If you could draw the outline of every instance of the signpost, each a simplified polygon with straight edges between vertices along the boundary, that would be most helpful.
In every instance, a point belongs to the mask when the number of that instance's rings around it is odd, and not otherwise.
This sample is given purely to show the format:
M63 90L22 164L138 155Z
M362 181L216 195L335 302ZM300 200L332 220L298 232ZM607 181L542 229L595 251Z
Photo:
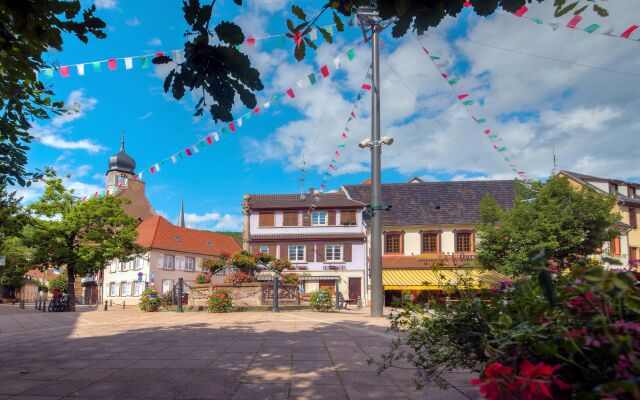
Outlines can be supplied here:
M142 282L143 278L143 274L142 272L138 272L137 276L138 278L138 282Z

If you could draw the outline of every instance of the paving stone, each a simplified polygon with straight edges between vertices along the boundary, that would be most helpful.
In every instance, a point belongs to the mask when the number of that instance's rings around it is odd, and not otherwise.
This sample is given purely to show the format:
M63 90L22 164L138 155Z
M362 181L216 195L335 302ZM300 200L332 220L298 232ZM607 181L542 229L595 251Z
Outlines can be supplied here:
M328 399L335 400L348 400L348 398L344 388L340 385L325 385L299 386L293 385L291 389L291 399L298 400L324 400Z
M253 400L257 399L268 400L278 400L287 399L289 394L290 386L289 384L263 384L241 383L232 397L233 400Z

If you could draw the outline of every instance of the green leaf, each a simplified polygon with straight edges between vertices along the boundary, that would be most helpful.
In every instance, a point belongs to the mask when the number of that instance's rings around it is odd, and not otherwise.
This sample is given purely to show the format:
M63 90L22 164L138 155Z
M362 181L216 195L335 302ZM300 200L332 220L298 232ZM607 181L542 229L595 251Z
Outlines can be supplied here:
M609 16L609 12L604 8L596 4L593 5L593 9L599 16L604 17L605 17Z
M303 10L299 6L295 5L292 5L291 9L293 13L297 17L301 20L306 21L307 16L306 15Z
M304 37L304 42L305 40L306 45L315 50L317 49L317 47L313 41L311 41L308 37Z
M397 13L398 16L402 16L406 13L410 6L411 2L411 0L395 0L395 5Z
M219 39L224 42L230 45L239 45L243 43L245 39L245 37L240 27L234 23L226 21L222 21L215 27L215 31Z
M291 33L295 32L295 29L293 23L290 19L287 19L286 23L287 27Z
M336 26L337 31L339 32L343 32L344 30L344 25L339 15L335 12L333 12L333 20Z
M302 41L299 45L295 47L294 54L296 60L300 61L304 59L306 52L306 50L305 41Z
M585 5L574 12L574 15L578 15L583 12L587 7L588 9L588 5Z
M556 8L554 15L556 17L560 17L566 14L577 6L580 1L581 0L579 0L575 2L570 4L564 8L560 5ZM564 3L564 1L561 2Z
M499 324L505 327L510 327L512 324L512 320L510 316L508 314L504 313L502 314L501 314L498 320Z
M326 30L323 28L320 27L318 28L324 39L329 43L333 43L333 39L331 35L328 30Z
M625 300L625 304L628 308L636 313L640 314L640 297L631 295L629 295Z

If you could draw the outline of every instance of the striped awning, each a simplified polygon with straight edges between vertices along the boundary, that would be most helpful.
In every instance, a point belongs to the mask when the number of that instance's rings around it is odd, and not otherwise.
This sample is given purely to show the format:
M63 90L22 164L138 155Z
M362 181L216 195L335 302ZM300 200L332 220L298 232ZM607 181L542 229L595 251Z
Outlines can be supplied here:
M384 290L443 290L453 287L468 287L476 289L497 286L507 278L493 271L485 271L477 269L442 269L438 270L428 269L396 269L392 270L383 270L383 282Z

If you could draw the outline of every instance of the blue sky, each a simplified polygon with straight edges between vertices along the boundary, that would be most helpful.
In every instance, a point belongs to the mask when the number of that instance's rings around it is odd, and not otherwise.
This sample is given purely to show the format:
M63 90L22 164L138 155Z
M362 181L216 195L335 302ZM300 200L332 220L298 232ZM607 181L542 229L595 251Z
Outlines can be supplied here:
M637 71L640 61L638 42L545 28L506 15L479 19L469 8L457 19L450 18L420 42L449 61L448 70L461 76L462 90L472 93L478 105L477 114L489 118L520 166L533 177L542 178L551 173L551 147L555 147L563 168L631 180L638 177L637 168L630 167L638 158L637 116L631 114L637 97L628 85L638 87L638 77L577 66L576 63L622 71ZM343 33L336 33L336 44L322 44L317 53L310 53L302 64L295 61L290 48L280 48L278 39L259 41L255 47L244 49L259 70L266 90L258 94L259 101L293 86L298 98L281 102L247 122L239 130L197 154L153 175L146 173L147 195L156 210L174 222L183 195L189 226L236 231L240 228L240 202L245 193L297 193L300 189L300 166L304 158L306 188L319 186L322 172L331 158L359 86L368 68L369 49L360 47L355 60L312 87L297 88L296 81L337 56L362 37L355 27ZM190 145L217 129L209 115L193 118L193 102L188 94L180 103L162 92L164 70L141 69L134 59L134 68L126 71L121 60L116 71L107 70L106 62L98 74L86 65L86 75L80 77L72 67L70 77L46 79L60 99L71 99L80 105L80 113L35 126L33 133L42 140L29 151L30 168L53 166L61 173L73 175L66 183L83 195L103 186L108 157L119 149L121 131L125 131L127 152L135 159L139 171ZM384 34L382 51L383 133L396 137L395 145L384 149L384 182L403 182L416 175L428 180L514 178L510 169L492 149L425 56L414 35L397 41ZM153 1L96 0L99 15L107 24L107 38L84 44L69 37L62 52L49 54L50 60L65 65L183 48L185 26L179 1ZM247 37L283 33L290 6L287 1L258 1L239 7L228 0L216 3L215 20L233 20L242 26ZM369 133L368 105L371 99L367 96L361 101L359 117L354 123L336 176L328 184L333 189L368 179L368 155L355 145ZM564 63L513 53L513 50L562 59ZM21 191L27 203L38 195L40 187ZM623 6L633 9L632 1L624 1L617 9L621 18L629 18ZM552 20L550 8L531 9L546 20ZM312 11L316 2L297 2ZM625 20L613 19L615 26L624 26ZM236 116L247 111L238 104ZM603 133L617 135L603 141ZM614 143L636 144L622 148ZM486 44L512 50L502 51Z

